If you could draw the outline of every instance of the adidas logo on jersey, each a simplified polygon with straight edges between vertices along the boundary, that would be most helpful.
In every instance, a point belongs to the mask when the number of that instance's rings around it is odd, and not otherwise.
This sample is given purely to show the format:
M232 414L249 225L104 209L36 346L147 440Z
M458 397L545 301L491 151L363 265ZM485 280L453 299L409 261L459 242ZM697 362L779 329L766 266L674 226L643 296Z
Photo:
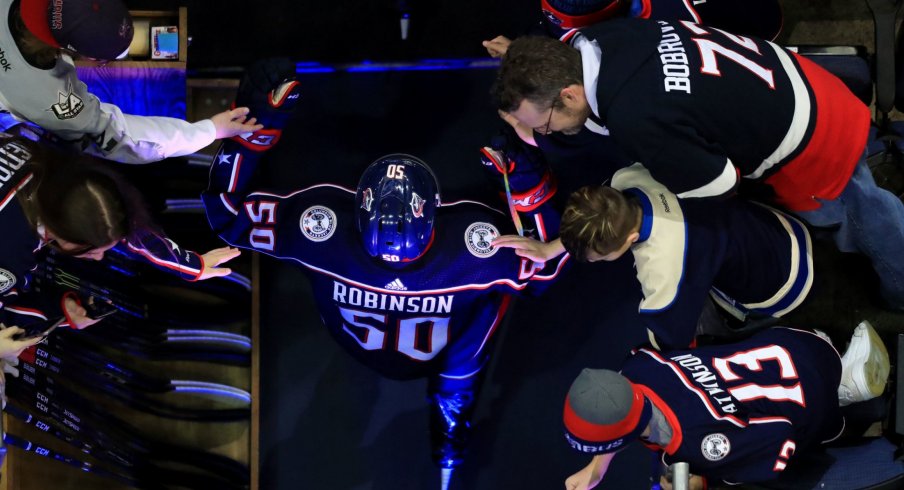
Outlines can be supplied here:
M395 280L385 285L385 289L393 290L398 291L407 291L407 287L400 281L397 277Z

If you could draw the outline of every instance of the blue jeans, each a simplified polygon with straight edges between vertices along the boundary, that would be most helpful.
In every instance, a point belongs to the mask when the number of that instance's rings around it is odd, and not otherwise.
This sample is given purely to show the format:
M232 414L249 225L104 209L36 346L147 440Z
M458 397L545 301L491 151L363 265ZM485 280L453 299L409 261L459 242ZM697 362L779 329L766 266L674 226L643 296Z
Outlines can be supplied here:
M838 226L833 237L840 250L846 252L859 252L869 258L880 280L880 291L891 307L904 310L904 203L895 195L877 186L867 165L865 153L842 193L835 200L820 200L822 206L816 210L796 213L811 225L819 227Z

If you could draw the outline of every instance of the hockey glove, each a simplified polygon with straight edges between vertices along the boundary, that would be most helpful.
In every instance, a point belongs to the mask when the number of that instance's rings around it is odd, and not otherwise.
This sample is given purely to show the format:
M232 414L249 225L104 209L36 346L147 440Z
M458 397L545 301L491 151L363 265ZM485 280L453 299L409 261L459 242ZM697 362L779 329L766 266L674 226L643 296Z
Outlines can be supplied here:
M255 117L265 128L256 132L239 135L231 138L252 151L265 151L276 145L287 122L294 112L300 97L300 84L295 78L295 65L287 58L274 58L257 61L247 68L239 87L235 103L236 107L249 106L251 117Z
M510 127L506 127L491 140L491 146L481 148L481 163L501 182L508 181L515 210L521 212L533 211L554 196L556 191L556 183L540 151L522 142Z

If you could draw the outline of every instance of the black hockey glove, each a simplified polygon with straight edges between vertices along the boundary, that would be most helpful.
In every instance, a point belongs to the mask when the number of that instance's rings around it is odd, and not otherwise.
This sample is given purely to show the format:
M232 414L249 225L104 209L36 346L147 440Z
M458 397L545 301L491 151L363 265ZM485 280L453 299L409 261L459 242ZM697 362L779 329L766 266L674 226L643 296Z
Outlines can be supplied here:
M247 68L239 87L235 103L236 107L249 107L250 111L249 117L257 118L258 122L265 127L261 130L232 137L233 139L252 151L265 151L277 144L283 129L294 112L300 97L300 85L295 76L295 65L288 58L273 58L256 61Z

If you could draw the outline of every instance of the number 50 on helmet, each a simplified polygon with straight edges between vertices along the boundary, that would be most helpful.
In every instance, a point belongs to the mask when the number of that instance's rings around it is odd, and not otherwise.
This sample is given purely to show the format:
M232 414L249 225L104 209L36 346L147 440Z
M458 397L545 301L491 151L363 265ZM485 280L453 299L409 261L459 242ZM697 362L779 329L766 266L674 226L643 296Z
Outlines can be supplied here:
M388 262L407 262L417 259L426 252L433 240L436 209L440 204L439 185L433 172L425 162L413 156L405 154L392 154L380 158L367 167L360 179L356 193L357 215L357 226L368 254Z

